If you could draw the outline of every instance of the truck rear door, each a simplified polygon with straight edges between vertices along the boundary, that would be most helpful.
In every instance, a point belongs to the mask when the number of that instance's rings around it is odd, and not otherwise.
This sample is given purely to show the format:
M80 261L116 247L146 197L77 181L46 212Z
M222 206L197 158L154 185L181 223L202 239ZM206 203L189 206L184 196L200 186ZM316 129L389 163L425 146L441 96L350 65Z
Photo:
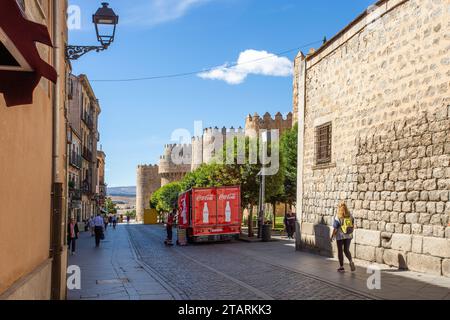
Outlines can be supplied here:
M194 229L194 235L207 235L213 233L211 229L215 227L217 223L217 193L215 188L206 188L204 189L193 189L192 194L192 225Z
M240 209L241 211L240 196L240 187L222 187L217 189L217 222L218 226L224 226L224 233L240 233L241 218Z

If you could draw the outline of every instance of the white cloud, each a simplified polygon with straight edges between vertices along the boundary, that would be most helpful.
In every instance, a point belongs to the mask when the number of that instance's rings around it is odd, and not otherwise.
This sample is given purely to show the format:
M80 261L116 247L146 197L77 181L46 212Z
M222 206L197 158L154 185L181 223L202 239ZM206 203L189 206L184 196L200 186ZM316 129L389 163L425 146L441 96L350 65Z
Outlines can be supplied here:
M186 15L189 10L194 7L208 2L213 0L147 0L143 1L141 0L126 13L125 24L136 24L146 26L152 26L164 23L178 19Z
M240 53L238 60L235 66L230 66L228 63L212 70L200 73L198 76L204 79L219 80L225 81L229 84L235 85L243 83L249 75L258 75L284 77L292 75L293 71L293 63L288 58L275 55L265 51L259 51L250 49Z

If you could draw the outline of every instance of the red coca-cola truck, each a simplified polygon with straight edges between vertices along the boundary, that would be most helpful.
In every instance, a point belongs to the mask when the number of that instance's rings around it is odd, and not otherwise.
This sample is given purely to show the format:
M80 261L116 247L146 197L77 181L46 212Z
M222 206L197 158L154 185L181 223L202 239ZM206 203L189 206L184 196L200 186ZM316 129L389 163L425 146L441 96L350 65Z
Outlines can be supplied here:
M241 230L241 191L240 186L231 186L227 187L201 188L192 189L180 195L178 201L178 227L182 229L186 229L186 233L188 242L210 242L230 240L239 238Z

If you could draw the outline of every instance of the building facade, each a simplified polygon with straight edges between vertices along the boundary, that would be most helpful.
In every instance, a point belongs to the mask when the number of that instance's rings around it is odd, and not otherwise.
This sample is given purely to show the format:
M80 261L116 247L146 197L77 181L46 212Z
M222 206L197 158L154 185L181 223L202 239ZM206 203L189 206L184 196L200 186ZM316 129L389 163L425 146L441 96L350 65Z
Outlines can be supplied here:
M103 150L97 150L97 178L96 195L97 205L99 210L102 211L106 211L105 204L106 204L107 190L107 186L105 178L106 155Z
M437 275L450 276L450 166L450 48L448 4L444 1L420 0L384 0L378 2L372 10L363 14L319 49L305 56L301 52L295 60L294 110L298 110L299 135L298 192L297 206L300 232L297 237L297 248L314 250L326 255L336 255L336 250L329 240L336 208L340 202L345 202L354 216L356 224L355 238L351 251L359 259Z
M81 201L81 213L77 217L79 223L87 219L91 216L96 214L99 208L98 203L97 185L98 183L98 172L97 167L98 163L97 154L97 146L99 139L98 124L98 120L101 110L98 101L86 75L81 75L77 76L71 75L69 85L71 92L69 103L69 121L72 127L78 129L81 142L80 148L81 160L80 179Z
M68 1L13 1L9 0L1 2L0 19L0 41L2 53L8 52L13 59L0 60L0 200L2 204L0 215L3 221L0 225L0 299L64 299L66 294L67 251L65 245L65 217L68 188L67 184L66 125L66 77L70 68L65 59L64 45L67 41L66 13ZM49 75L42 79L39 74L44 70L47 75L56 71L53 81L49 81ZM35 45L36 38L45 44ZM29 24L29 20L42 26Z
M68 173L69 201L68 209L69 209L68 215L70 218L74 218L79 222L81 221L82 213L82 194L81 189L82 175L81 171L82 167L82 144L79 132L75 130L69 125L68 140L68 156L69 160Z

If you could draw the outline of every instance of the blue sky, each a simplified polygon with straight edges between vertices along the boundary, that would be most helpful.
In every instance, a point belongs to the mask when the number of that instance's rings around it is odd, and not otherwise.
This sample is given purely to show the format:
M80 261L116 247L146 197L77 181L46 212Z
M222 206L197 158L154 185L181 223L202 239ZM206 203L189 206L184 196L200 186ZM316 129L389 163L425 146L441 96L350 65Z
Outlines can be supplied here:
M111 186L135 186L137 164L157 164L165 143L170 143L171 132L178 128L186 128L193 133L194 121L203 121L204 126L235 127L243 126L247 114L257 112L261 115L267 112L274 114L279 111L284 114L292 110L292 77L286 57L292 61L296 51L280 57L261 58L321 40L325 36L330 38L365 10L375 0L319 0L313 1L289 0L110 0L110 5L120 17L116 41L108 50L100 53L90 53L73 63L73 72L87 74L103 109L100 119L101 144L107 155L107 183ZM95 31L90 19L101 3L93 0L70 0L71 4L81 7L82 21L81 29L70 31L70 44L96 45ZM223 66L237 61L247 62L234 69L218 69L211 73L183 77L136 82L97 82L92 80L148 77L204 70L214 66ZM307 53L309 47L302 50Z

